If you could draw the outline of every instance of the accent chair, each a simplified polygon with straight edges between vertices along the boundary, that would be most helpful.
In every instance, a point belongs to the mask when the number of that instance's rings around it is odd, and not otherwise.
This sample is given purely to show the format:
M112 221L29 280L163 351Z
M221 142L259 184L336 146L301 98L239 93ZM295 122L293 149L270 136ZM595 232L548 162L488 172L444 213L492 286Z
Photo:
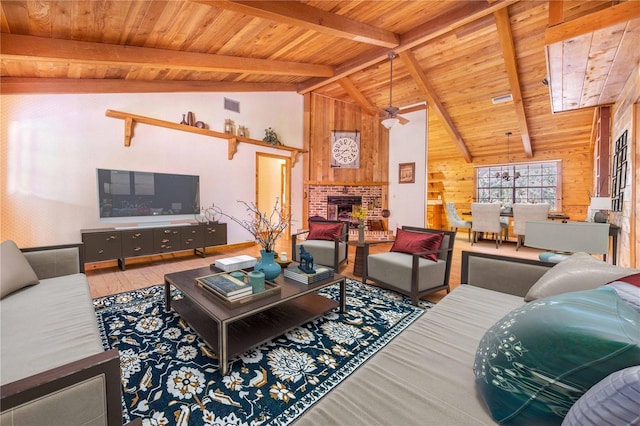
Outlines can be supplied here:
M314 257L314 264L318 264L330 267L332 267L337 274L341 265L348 262L348 253L349 223L344 221L333 220L309 219L309 229L308 229L292 235L292 261L298 261L299 253L301 244ZM299 237L306 234L306 239L302 241Z
M381 286L406 295L410 297L413 304L417 305L420 298L424 295L442 290L450 291L449 280L456 232L433 229L404 226L396 232L396 238L390 252L369 254L370 246L388 241L365 242L363 249L363 273L362 280L364 284L369 280Z

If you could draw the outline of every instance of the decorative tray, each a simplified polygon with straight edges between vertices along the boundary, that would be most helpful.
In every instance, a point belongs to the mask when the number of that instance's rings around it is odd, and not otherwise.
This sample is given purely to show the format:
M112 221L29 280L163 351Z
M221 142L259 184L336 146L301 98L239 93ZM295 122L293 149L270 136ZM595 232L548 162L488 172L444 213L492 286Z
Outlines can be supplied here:
M253 293L235 300L230 301L223 295L197 281L196 280L196 285L202 289L203 293L222 303L227 307L232 308L236 308L254 302L263 298L275 295L280 294L281 290L280 286L271 281L265 280L265 290L258 293Z

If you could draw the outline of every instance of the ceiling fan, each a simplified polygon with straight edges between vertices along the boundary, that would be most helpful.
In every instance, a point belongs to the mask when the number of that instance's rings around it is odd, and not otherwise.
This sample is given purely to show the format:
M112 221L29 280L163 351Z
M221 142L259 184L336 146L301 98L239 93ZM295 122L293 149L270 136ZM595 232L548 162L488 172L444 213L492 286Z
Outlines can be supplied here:
M380 115L381 119L381 123L388 129L392 127L399 122L402 125L406 124L410 121L403 117L398 115L399 111L399 108L392 105L392 95L393 73L393 59L397 56L394 52L390 52L388 55L390 62L390 70L389 93L389 106L383 109Z

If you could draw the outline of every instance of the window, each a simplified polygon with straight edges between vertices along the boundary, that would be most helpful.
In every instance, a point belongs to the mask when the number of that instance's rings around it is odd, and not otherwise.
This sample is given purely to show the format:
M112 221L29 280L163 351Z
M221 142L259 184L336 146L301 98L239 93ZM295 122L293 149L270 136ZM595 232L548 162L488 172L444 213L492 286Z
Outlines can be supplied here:
M505 207L510 207L515 203L548 203L553 211L562 211L561 174L561 160L554 161L496 165L476 168L476 202L494 203L499 202Z
M624 190L626 186L627 176L627 153L628 149L627 142L627 130L615 141L615 153L613 158L612 171L612 211L617 212L622 212Z

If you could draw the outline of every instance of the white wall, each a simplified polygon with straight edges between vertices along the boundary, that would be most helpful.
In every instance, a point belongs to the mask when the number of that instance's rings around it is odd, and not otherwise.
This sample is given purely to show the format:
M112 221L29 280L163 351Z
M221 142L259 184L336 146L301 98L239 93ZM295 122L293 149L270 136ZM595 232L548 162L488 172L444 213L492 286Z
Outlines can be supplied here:
M200 175L202 206L214 204L232 215L241 217L247 213L237 200L255 201L255 151L284 155L289 152L240 143L233 160L228 160L228 144L226 140L142 124L135 124L131 147L124 147L124 120L105 117L105 110L112 109L178 123L184 114L192 110L196 119L204 122L213 130L223 131L224 119L230 118L238 125L248 126L252 138L262 140L265 128L272 127L286 146L303 147L303 98L296 93L243 93L221 94L179 93L173 94L39 95L17 95L1 96L2 178L0 240L14 239L19 247L80 242L80 229L116 226L99 222L96 187L96 168L104 168ZM302 167L300 162L292 169L292 213L294 221L301 222ZM228 224L228 243L250 241L250 235L232 221L225 220ZM224 96L240 102L240 114L222 109Z
M390 129L389 144L389 229L395 231L397 227L408 226L425 227L426 207L426 187L427 183L426 160L427 151L426 136L426 110L402 115L411 121L404 125L397 124ZM403 163L410 163L415 161L415 183L407 183L399 184L398 179L398 164Z

